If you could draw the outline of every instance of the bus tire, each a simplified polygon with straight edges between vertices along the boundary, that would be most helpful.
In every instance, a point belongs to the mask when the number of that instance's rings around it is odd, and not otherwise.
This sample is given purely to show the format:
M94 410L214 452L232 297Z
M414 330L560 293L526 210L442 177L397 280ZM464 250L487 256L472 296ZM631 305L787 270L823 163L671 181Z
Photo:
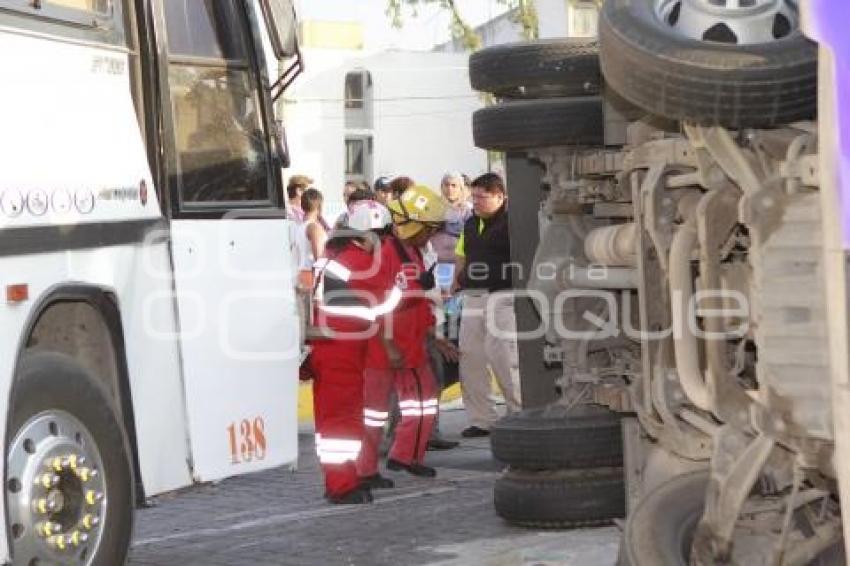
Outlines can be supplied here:
M510 470L497 480L494 487L494 503L497 514L510 523L531 528L570 528L609 524L613 519L625 517L625 492L622 468L600 468L588 470L564 470L544 472L534 472Z
M530 409L509 415L496 422L491 428L491 449L494 457L514 469L533 470L567 469L622 466L623 459L622 435L619 415L599 405L580 404L570 408L560 405L552 405L542 408Z
M473 113L473 134L475 145L483 149L505 151L560 146L600 146L604 140L604 125L602 100L598 97L581 97L577 98L559 98L506 102L479 109Z
M601 69L606 82L629 101L651 113L667 118L728 127L772 127L815 117L817 98L817 47L797 29L785 37L764 43L742 45L692 39L679 34L655 14L655 0L609 0L602 6L599 23Z
M483 49L472 54L469 61L470 81L473 89L494 94L499 97L524 99L597 95L601 90L601 76L599 65L598 43L594 40L557 38L497 45Z
M10 406L9 433L6 451L7 465L6 500L14 563L65 563L69 561L96 566L108 566L125 563L131 538L135 497L133 475L126 434L109 397L93 377L70 356L52 352L30 352L19 360ZM52 544L44 544L45 536L36 529L53 523ZM60 546L56 537L64 538Z

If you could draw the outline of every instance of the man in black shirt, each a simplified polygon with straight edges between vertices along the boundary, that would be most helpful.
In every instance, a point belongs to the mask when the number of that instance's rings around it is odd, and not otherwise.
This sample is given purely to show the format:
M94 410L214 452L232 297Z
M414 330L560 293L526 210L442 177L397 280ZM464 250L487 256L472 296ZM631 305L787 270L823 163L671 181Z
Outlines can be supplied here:
M476 178L472 183L473 215L466 223L455 251L457 255L455 289L464 290L460 332L460 371L463 400L471 425L461 433L465 437L487 436L492 423L499 417L490 396L491 369L503 393L509 411L518 411L520 407L518 385L513 378L517 364L516 341L516 326L512 291L512 269L508 226L507 199L504 182L497 174L489 173Z

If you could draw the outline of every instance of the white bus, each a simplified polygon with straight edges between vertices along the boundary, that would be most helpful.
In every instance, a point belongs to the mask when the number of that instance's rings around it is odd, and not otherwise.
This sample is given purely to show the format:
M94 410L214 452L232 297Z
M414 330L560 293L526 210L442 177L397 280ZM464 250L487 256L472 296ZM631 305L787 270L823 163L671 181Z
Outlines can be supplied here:
M291 222L284 220L281 170L289 159L273 111L273 87L280 91L301 69L290 0L0 0L0 369L0 425L5 429L4 498L0 498L7 536L0 538L0 561L21 564L70 563L113 565L125 562L131 536L133 507L147 497L199 482L295 463L297 456L297 371L303 345L294 285L296 273ZM281 64L289 69L281 78L276 71Z

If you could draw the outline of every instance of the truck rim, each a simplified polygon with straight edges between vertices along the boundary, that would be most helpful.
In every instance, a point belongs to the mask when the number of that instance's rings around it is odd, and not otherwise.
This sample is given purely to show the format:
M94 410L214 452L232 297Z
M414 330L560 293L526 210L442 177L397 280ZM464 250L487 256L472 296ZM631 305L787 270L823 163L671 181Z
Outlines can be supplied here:
M32 566L49 563L65 563L91 564L97 553L107 517L107 492L101 456L93 436L81 422L69 413L52 409L31 417L18 431L9 447L7 467L7 497L13 554L16 563Z
M796 0L653 0L655 16L677 34L694 40L745 45L766 43L789 36L799 29L799 18Z

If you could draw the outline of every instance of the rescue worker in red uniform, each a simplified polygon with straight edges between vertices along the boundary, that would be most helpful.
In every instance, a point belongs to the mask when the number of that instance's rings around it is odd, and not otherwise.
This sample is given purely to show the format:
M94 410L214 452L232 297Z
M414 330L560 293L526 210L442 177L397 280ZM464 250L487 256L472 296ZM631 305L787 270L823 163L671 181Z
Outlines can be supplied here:
M435 331L435 323L431 299L425 294L435 286L433 271L426 270L421 249L442 225L447 209L441 197L427 187L415 186L406 190L399 199L388 204L393 220L393 233L383 240L381 255L382 266L393 275L402 292L402 301L386 318L380 334L370 339L367 349L366 369L364 379L364 421L366 433L357 468L365 484L372 488L393 487L393 482L378 473L378 450L389 415L389 398L392 388L396 391L401 418L395 430L395 438L388 455L387 466L390 470L403 470L420 477L435 477L436 471L423 463L426 448L438 408L439 394L426 349L427 336ZM438 346L441 350L454 348L448 341L438 338Z
M374 201L361 201L350 208L346 227L326 244L325 257L316 262L317 280L315 295L315 323L331 333L330 339L314 340L311 344L311 365L315 377L313 385L316 434L316 448L325 479L326 497L332 503L358 504L372 502L371 489L361 484L356 468L364 437L363 408L363 380L367 342L378 331L380 318L399 304L402 292L394 284L394 275L385 270L380 257L380 236L386 234L391 221L390 214L384 206Z

